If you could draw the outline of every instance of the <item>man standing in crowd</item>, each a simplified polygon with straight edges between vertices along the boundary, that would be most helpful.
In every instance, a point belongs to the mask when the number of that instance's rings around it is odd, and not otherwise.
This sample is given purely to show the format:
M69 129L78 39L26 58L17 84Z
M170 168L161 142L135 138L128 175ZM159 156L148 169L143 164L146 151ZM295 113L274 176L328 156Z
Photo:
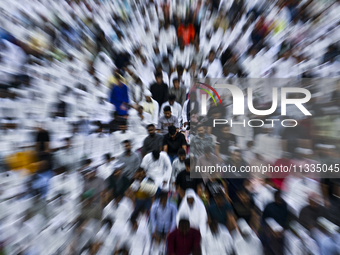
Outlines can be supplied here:
M190 227L190 222L186 219L181 219L177 229L170 233L167 239L168 245L168 254L175 255L201 255L201 246L200 244L201 240L201 236L199 231Z
M189 158L185 159L185 170L181 171L177 176L175 183L177 192L179 196L178 199L178 207L185 195L185 191L188 189L193 189L196 193L197 191L199 186L202 182L202 179L196 178L191 178L190 175L191 168L190 167L190 159Z
M181 105L183 105L185 101L186 97L186 88L180 85L178 78L174 78L173 81L173 86L170 88L169 93L169 98L170 100L170 95L175 95L176 99L175 97L176 102L180 104Z
M168 194L165 192L161 192L159 195L159 201L154 203L151 209L150 214L150 218L152 229L152 237L159 242L164 241L170 232L172 232L176 227L176 220L177 210L175 206L168 201Z
M205 126L201 125L198 125L196 129L196 135L192 137L191 144L192 144L190 153L190 157L197 159L204 154L204 148L206 147L210 147L212 151L214 147L214 146L212 137L210 135L206 134L206 130Z
M142 155L144 156L149 153L153 151L159 149L157 150L161 151L163 147L163 136L157 133L156 134L156 130L155 125L151 124L147 126L147 131L148 129L149 136L146 137L143 143L142 151Z
M181 133L177 131L175 126L169 126L168 129L168 134L164 135L163 144L163 151L167 153L169 155L171 162L172 163L177 156L177 152L182 148L186 151L187 147L187 142L186 144L185 136Z
M128 140L123 141L125 152L121 155L118 158L118 160L124 164L123 174L129 179L132 179L139 166L140 162L139 156L138 156L136 152L132 151L132 147L130 141Z
M119 79L119 83L113 87L111 94L110 101L116 108L117 114L121 116L126 116L129 108L129 104L128 87L120 80Z
M172 165L172 177L171 177L173 188L177 188L175 186L175 182L178 174L183 170L185 169L185 163L186 153L184 149L182 148L178 150L177 157L173 162Z
M156 73L155 78L156 76L156 83L152 84L150 87L150 91L152 94L152 98L158 102L158 106L161 107L163 103L165 103L168 99L168 87L163 81L162 73Z

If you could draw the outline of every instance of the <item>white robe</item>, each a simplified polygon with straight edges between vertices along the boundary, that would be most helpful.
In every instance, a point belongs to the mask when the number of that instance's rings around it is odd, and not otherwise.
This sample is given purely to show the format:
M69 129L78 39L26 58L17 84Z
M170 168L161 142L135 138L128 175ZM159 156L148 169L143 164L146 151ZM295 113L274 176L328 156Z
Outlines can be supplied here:
M159 187L168 188L171 176L172 170L171 164L170 160L168 156L165 152L160 152L159 160L154 161L152 153L147 154L143 159L141 165L142 168L146 171L146 175L151 178L155 181L155 185ZM163 181L166 181L167 183L164 187L163 185Z
M263 249L262 244L260 240L253 231L251 233L248 240L245 240L238 231L234 230L232 234L234 241L234 245L235 255L247 255L251 254L262 255L263 253Z
M183 218L188 219L190 222L190 227L195 229L200 230L202 236L206 235L207 223L207 213L204 205L202 201L198 196L192 189L187 189L184 197L180 205L177 215L176 219L177 225L178 227L179 221ZM188 196L189 197L193 197L194 199L194 203L191 209L187 201Z
M152 118L152 122L155 126L156 125L158 124L159 106L158 102L151 98L152 102L148 102L144 101L140 104L143 106L145 112L150 114Z
M221 62L219 59L214 59L212 63L208 63L210 62L207 60L203 62L202 66L207 66L207 77L214 78L219 78L223 77L223 70Z
M226 227L224 226L219 225L218 228L218 233L217 235L213 235L209 227L207 228L207 232L205 236L202 237L202 243L201 241L202 250L202 254L205 255L228 255L232 254L233 248L233 240Z
M133 211L134 207L133 203L129 198L125 197L118 203L118 205L114 203L113 199L103 210L102 219L109 219L113 221L115 226L117 226L120 224L126 224L126 223L129 219Z
M283 184L285 188L285 193L284 191L283 197L287 203L289 207L288 208L298 217L302 209L309 204L308 199L309 195L316 193L318 195L322 198L322 193L320 183L314 180L307 178L299 178L291 176L287 176L289 177L284 180Z

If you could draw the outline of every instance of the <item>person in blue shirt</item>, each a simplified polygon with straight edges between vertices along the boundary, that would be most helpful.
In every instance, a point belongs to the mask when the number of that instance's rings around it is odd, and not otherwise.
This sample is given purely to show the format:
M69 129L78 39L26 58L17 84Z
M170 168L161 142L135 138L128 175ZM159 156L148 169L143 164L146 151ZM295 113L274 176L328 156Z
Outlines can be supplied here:
M166 239L167 235L176 228L176 219L177 211L176 206L168 202L168 193L163 191L159 194L159 203L155 202L151 209L150 214L150 219L152 227L153 239L159 242Z
M115 105L117 114L120 116L126 116L129 108L128 88L120 79L118 85L114 86L112 90L110 98L110 102Z

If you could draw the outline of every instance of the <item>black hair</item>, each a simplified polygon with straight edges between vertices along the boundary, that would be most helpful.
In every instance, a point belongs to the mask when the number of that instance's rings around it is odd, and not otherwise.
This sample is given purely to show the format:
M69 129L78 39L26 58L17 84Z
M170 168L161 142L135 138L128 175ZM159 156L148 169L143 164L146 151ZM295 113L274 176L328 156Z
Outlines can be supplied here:
M179 227L182 226L186 226L184 227L189 226L190 228L190 221L187 219L182 218L183 219L180 219L179 223Z
M281 192L282 191L278 190L274 193L275 200L277 198L281 198Z
M155 75L155 78L162 78L162 76L163 76L161 72L157 72Z
M174 82L172 83L179 82L179 79L178 78L174 78L173 81Z
M103 226L107 224L108 224L110 230L112 228L113 224L112 220L109 218L104 218L106 219L102 220L101 225Z
M177 73L179 72L183 73L181 72L184 72L184 68L180 65L177 65Z
M157 149L156 149L152 151L152 154L154 159L158 160L160 156L160 151Z
M190 166L190 158L186 158L185 161L185 166Z
M182 148L180 148L177 153L179 155L186 155L186 153L184 149Z
M125 144L127 143L131 144L130 140L126 139L128 140L125 140L121 143Z
M110 153L106 153L105 155L104 153L104 157L106 160L110 160L111 158L111 154Z
M119 120L119 125L123 125L126 126L127 124L127 120L126 119L123 119Z
M166 112L170 111L171 113L171 107L169 106L165 106L163 110L165 112Z
M161 198L165 199L166 198L167 200L168 197L168 193L164 191L161 191L159 195L159 199L163 199Z
M149 124L149 126L148 124L146 128L149 129L151 127L155 127L155 125L153 124Z
M172 94L171 93L168 97L168 100L173 101L176 99L176 95Z
M205 146L203 150L205 154L206 153L211 153L212 151L211 147L209 146Z

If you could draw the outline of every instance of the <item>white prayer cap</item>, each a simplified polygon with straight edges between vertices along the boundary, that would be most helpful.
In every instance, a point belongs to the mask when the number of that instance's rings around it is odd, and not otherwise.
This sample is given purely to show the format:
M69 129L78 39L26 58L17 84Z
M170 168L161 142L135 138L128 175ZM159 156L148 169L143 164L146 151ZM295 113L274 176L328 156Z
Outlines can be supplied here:
M194 190L192 189L187 189L185 194L187 197L191 197L195 198L196 196L196 194Z
M250 227L246 221L242 218L241 218L237 220L237 224L241 233L244 234L249 234L247 235L251 234L252 231Z
M299 147L295 149L295 153L296 152L300 154L307 155L311 155L313 154L313 150Z
M274 232L281 232L283 231L283 227L276 222L273 218L268 218L265 220L267 224L271 229Z
M144 93L145 96L147 96L151 97L152 95L152 94L149 90L145 90Z
M323 144L316 144L316 148L323 149L336 149L336 146L335 145Z
M324 217L320 217L318 218L317 219L317 223L322 227L328 231L329 233L334 234L338 233L339 229L339 226L336 225L325 218Z

